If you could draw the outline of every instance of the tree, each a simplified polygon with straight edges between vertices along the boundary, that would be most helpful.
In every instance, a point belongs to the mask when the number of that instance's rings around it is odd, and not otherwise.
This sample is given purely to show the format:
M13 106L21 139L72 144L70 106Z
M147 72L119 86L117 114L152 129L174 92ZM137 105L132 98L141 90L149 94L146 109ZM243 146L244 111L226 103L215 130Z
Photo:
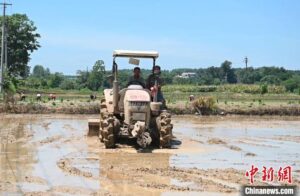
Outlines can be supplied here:
M246 69L240 69L236 71L238 77L238 81L245 84L254 84L255 82L259 82L261 80L261 76L258 71L253 68L254 67L249 67Z
M37 65L35 66L34 66L32 74L32 76L39 78L45 77L46 75L46 71L42 65Z
M221 73L225 82L232 83L236 83L237 81L236 76L233 69L231 68L232 62L225 60L221 65Z
M8 70L8 74L14 76L28 77L30 70L28 63L30 59L30 55L33 51L37 50L40 46L38 40L40 38L40 34L36 33L37 29L32 21L24 14L14 14L6 18L7 30L8 34L7 41L8 63L7 64ZM0 17L0 23L2 26L2 17ZM3 33L1 31L0 35Z
M51 73L49 68L46 68L45 71L45 75L46 77L50 75Z
M88 87L87 86L87 83L89 76L90 75L88 71L84 71L78 70L77 73L77 78L76 82L78 85L79 89L84 88Z
M293 77L283 82L283 83L285 87L288 91L293 92L297 89L300 89L300 76L298 75L294 75Z
M62 73L59 73L57 72L53 74L50 76L50 87L55 88L59 87L62 82L64 79L64 77Z
M132 70L128 71L130 70L119 70L118 74L118 78L120 85L121 88L123 88L127 87L128 79L132 73Z
M26 83L25 84L27 88L32 88L37 89L41 87L42 86L41 81L39 78L33 77L29 77L26 79ZM48 86L47 84L46 86Z
M227 73L229 72L231 68L232 62L225 60L221 65L222 74L224 77L225 79L227 77Z
M104 61L102 60L97 60L94 65L92 70L91 73L88 78L87 85L90 90L97 90L102 86L104 77L105 71Z
M14 104L15 103L14 94L16 91L18 82L14 77L10 76L6 73L4 75L4 81L3 85L4 93L4 100L5 104L9 103L10 102ZM10 105L6 105L6 107L8 106Z
M220 82L222 79L220 68L212 66L206 69L200 69L196 72L199 78L199 79L198 83L201 84L210 85L214 84L215 81L213 80L218 79Z
M74 81L69 79L65 79L60 85L59 87L62 89L66 90L75 89L76 85Z
M280 83L280 79L274 75L267 75L263 77L260 81L262 83L268 84L279 85Z

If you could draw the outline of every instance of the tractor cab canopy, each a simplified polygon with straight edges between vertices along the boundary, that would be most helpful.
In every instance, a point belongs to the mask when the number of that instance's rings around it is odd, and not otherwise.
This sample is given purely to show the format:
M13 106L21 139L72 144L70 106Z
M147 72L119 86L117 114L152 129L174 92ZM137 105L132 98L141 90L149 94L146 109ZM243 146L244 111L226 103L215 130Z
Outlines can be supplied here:
M158 52L154 51L139 51L123 50L115 50L113 53L113 57L127 57L131 58L129 57L138 58L151 58L155 59L159 57L159 56Z
M152 71L156 64L156 60L159 56L159 53L155 51L142 51L124 50L115 50L113 53L113 64L112 71L114 75L114 79L116 80L117 76L118 64L117 66L116 59L118 57L125 57L130 58L130 64L134 64L138 66L139 64L139 60L133 58L146 58L151 59L153 60Z
M120 92L119 94L119 90L118 73L118 66L116 62L116 58L121 57L129 58L129 62L130 64L139 65L139 59L137 58L145 58L152 59L153 61L152 69L153 71L156 64L156 59L157 59L159 55L158 52L154 51L141 51L121 50L115 50L113 53L113 62L112 71L114 79L113 82L113 92L112 90L113 97L113 102L114 112L118 112L119 110L118 106L120 100L123 100L122 95L123 94L125 93ZM138 59L133 59L136 58Z

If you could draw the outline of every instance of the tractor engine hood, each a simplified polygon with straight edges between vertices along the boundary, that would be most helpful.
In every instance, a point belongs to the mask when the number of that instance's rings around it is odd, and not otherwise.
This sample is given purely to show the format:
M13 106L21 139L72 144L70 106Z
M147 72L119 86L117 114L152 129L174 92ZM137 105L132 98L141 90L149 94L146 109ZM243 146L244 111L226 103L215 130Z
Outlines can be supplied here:
M144 90L127 90L126 92L124 101L137 102L150 102L150 96L148 92Z
M124 121L127 125L131 125L132 126L138 121L145 122L145 126L147 129L150 121L150 102L151 100L149 92L145 90L127 90L125 94L124 103L124 109L125 117Z

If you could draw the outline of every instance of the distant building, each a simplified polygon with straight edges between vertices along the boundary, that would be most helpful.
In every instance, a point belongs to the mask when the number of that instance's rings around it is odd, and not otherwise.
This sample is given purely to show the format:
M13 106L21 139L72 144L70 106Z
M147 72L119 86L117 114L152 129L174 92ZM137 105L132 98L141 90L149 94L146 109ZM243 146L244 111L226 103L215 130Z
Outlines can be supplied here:
M196 77L196 73L192 72L184 72L180 75L178 75L175 77L184 78L186 79Z

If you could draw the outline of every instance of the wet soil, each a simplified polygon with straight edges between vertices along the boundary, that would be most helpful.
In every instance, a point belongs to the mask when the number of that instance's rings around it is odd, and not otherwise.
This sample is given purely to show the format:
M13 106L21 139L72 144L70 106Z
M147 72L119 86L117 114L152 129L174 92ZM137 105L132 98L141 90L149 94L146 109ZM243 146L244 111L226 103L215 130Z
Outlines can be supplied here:
M95 118L99 116L75 115L11 115L0 115L0 162L0 193L6 195L12 194L17 195L187 195L239 195L241 185L249 184L249 178L244 175L253 165L261 169L265 166L272 167L276 170L280 167L291 166L293 170L293 184L300 186L300 117L252 117L230 116L223 117L175 116L173 120L175 137L171 149L149 149L143 150L131 144L122 143L118 145L116 149L105 149L96 137L87 137L87 122L89 118ZM260 172L255 178L254 185L279 184L286 184L275 180L271 182L262 182Z

